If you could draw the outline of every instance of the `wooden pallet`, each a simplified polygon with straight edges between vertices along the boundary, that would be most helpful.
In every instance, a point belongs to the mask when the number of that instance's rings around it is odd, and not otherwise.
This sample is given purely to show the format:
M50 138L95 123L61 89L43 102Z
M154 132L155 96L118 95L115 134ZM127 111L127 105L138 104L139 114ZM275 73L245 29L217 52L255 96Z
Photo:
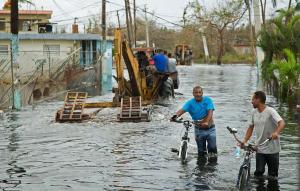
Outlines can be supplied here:
M117 117L119 121L125 121L129 122L130 121L134 122L143 121L149 121L150 117L150 113L148 109L149 108L143 108L142 105L142 100L140 96L136 97L131 97L121 98L121 105L120 112Z
M62 121L80 121L84 118L82 118L86 99L88 94L85 92L68 92L66 96L65 97L64 104L64 108L60 111L59 120Z

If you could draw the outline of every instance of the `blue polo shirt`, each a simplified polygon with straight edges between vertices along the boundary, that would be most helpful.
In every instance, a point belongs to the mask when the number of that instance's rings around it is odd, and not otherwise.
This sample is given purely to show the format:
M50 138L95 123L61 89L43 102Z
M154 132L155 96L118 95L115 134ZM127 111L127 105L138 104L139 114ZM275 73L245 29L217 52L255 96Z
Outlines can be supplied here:
M203 96L201 102L197 102L194 97L185 103L182 109L186 112L188 112L191 116L193 120L201 120L207 116L209 110L215 110L213 102L211 98L207 96Z
M168 72L168 61L167 57L163 54L157 54L153 57L154 63L154 64L158 72Z

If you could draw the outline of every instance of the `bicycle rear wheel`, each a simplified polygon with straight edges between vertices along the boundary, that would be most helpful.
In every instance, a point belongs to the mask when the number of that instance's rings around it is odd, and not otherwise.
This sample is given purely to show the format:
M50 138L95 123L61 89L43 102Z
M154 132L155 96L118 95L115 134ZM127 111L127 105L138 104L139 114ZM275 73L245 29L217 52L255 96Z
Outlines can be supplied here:
M180 152L180 157L183 163L186 159L187 155L187 143L185 140L182 144Z
M247 190L248 184L249 173L249 169L247 168L243 168L240 173L239 177L238 186L239 190Z

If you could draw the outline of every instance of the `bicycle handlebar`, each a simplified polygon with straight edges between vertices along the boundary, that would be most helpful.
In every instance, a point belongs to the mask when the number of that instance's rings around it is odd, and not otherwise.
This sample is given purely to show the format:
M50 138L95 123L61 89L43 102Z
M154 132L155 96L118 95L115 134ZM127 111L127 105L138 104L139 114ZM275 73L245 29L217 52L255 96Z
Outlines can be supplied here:
M260 143L262 144L255 145L249 144L246 146L245 147L246 149L250 149L251 150L256 151L259 146L262 146L268 142L272 140L272 137L267 138L264 142ZM233 128L230 128L228 125L227 128L231 134L233 134L234 137L238 143L243 144L243 142L236 137L237 129Z
M265 141L258 145L256 146L261 146L272 140L272 137L270 137L265 140Z
M193 121L187 120L183 120L183 118L179 118L181 119L177 119L171 120L171 122L182 123L184 123L182 124L186 127L191 127L193 123L194 124L196 123Z

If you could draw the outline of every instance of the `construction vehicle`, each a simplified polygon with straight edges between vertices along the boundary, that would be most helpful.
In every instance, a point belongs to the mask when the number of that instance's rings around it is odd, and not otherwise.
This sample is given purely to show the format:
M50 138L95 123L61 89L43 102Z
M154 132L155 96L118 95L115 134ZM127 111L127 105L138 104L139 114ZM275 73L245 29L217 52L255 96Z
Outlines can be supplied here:
M173 84L173 80L169 78L169 74L165 73L160 73L154 72L154 65L149 64L147 55L141 51L136 52L136 55L135 55L125 39L122 39L122 33L118 28L115 32L115 56L116 72L117 76L114 77L118 84L118 88L114 89L115 95L113 101L116 102L121 102L121 111L119 117L120 121L132 120L130 119L134 116L131 112L131 117L128 109L128 105L134 106L133 101L134 99L136 103L135 107L139 105L141 106L134 109L137 109L147 111L151 110L151 108L141 108L142 102L147 105L147 104L151 104L160 97L164 98L168 97L172 95L174 91ZM124 74L124 68L122 64L122 57L127 68L129 79L125 79ZM150 111L148 116L144 116L139 114L141 120L149 119Z
M179 44L175 46L174 54L177 61L177 65L191 65L192 63L192 58L193 58L192 54L192 50L189 45L183 44Z
M139 50L139 54L134 54L127 41L122 36L121 30L116 28L114 41L115 55L116 76L114 76L118 86L117 88L113 88L114 96L112 102L85 103L84 109L85 108L120 107L120 112L117 116L119 121L150 121L152 109L151 104L155 102L159 98L166 98L174 94L173 82L168 73L158 73L154 71L154 65L149 64L146 55ZM57 114L58 121L65 121L69 120L68 118L64 119L61 115L65 112L60 110ZM128 72L129 79L126 79L124 73ZM126 67L126 71L122 62L122 57ZM65 110L66 107L62 109Z

